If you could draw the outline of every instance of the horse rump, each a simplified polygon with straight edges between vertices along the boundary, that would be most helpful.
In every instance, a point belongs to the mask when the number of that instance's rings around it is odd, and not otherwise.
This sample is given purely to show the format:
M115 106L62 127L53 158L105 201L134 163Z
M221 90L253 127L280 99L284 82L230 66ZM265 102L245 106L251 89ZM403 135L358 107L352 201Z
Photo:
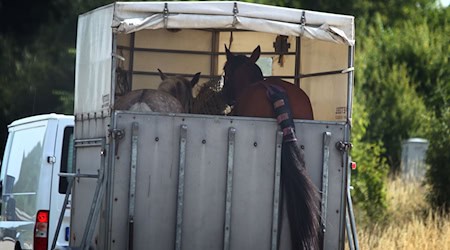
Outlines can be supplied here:
M140 89L138 90L134 90L129 92L123 96L119 97L115 102L114 109L119 110L126 110L140 112L151 112L174 113L180 113L184 112L183 106L178 99L169 94L165 92L152 89Z

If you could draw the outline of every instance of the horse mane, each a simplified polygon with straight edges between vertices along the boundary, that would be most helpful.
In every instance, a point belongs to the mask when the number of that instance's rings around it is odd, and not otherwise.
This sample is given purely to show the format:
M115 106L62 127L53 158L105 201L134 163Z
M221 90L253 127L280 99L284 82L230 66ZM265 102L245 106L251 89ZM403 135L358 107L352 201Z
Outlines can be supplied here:
M158 87L158 90L165 92L171 95L179 100L182 105L185 112L189 112L192 102L193 97L192 96L192 88L190 85L189 81L188 81L182 77L178 76L170 76L172 77L168 77L161 82Z
M185 112L190 113L192 108L193 101L193 97L192 92L194 85L198 83L200 75L200 72L195 74L191 81L190 81L185 78L181 76L168 76L163 73L159 68L158 70L162 81L159 85L158 90L165 92L171 95L179 100L182 105Z
M198 92L195 96L193 103L191 112L195 114L220 115L227 115L230 111L230 107L227 105L221 92L222 91L221 80L220 78L213 78L206 82L196 85Z

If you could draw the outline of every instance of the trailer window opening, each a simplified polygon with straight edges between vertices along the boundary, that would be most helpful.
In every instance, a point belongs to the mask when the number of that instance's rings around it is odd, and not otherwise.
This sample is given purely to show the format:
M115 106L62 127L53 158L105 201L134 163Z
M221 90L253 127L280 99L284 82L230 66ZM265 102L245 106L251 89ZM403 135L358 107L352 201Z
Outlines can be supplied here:
M63 173L72 173L73 171L73 166L72 168L73 162L73 127L66 127L64 130L64 134L62 151L61 156L61 167L60 172ZM68 186L68 181L67 177L60 177L58 192L62 194L65 194Z

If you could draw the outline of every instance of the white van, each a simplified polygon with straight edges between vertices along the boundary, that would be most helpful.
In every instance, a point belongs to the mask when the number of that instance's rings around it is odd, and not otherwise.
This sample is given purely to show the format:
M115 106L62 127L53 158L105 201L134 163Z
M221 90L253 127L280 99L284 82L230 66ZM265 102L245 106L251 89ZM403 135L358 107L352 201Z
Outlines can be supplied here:
M73 134L74 120L73 116L51 114L28 117L15 121L8 126L9 133L2 162L0 180L1 184L0 249L26 249L45 250L50 249L52 244L64 200L67 187L67 179L57 174L71 172L73 145ZM67 208L56 244L56 248L63 248L68 246L69 235L70 211Z

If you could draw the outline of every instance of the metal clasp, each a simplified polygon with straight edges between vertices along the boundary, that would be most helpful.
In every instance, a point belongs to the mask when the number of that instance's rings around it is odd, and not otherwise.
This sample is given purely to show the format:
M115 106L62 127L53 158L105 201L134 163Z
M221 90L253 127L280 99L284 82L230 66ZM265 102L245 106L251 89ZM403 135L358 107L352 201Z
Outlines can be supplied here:
M237 5L236 1L235 3L234 1L233 14L233 20L232 27L236 27L234 26L236 25L238 21L237 19L237 15L239 12Z
M303 10L302 15L300 19L300 25L301 35L303 35L306 24L305 10L304 12Z
M115 145L115 151L114 153L116 157L118 153L119 140L123 138L125 134L125 131L122 129L110 129L108 130L109 134L108 136L114 139ZM101 155L105 155L107 154L103 154Z
M348 151L354 146L349 142L338 141L336 144L336 148L341 151Z
M124 137L125 133L126 132L122 129L110 129L108 130L109 134L109 138L110 137L114 139L122 139Z
M166 28L167 30L168 18L169 14L168 3L165 3L164 5L163 14L164 24L164 28Z

